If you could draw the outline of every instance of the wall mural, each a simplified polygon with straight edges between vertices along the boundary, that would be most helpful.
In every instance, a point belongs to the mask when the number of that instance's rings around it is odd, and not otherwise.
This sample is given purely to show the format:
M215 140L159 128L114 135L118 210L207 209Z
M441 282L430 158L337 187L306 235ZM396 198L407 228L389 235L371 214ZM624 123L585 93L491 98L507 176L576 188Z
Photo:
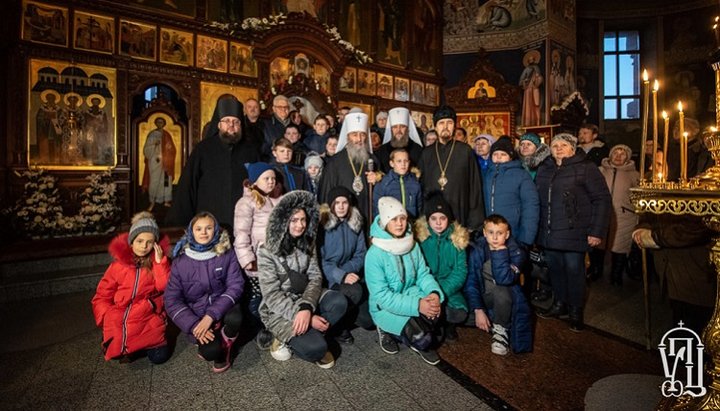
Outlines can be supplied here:
M444 53L458 53L476 51L480 43L488 50L494 49L493 45L499 42L498 34L509 32L517 32L521 29L532 25L546 18L546 1L538 0L481 0L477 1L463 0L448 0L444 6L444 13L445 23L443 37L443 47ZM498 44L498 48L507 48L511 46L521 46L538 38L537 33L519 33L512 36L504 34Z
M546 71L548 74L546 83L548 100L549 107L558 106L563 102L564 98L577 90L577 84L575 74L575 52L555 42L549 41L549 53L550 57Z
M541 68L543 63L540 49L532 49L526 51L523 57L522 63L524 67L519 80L519 85L522 89L522 107L520 119L520 123L524 126L537 126L543 124L544 119L543 110L544 83L545 77Z
M116 159L115 127L116 111L115 97L116 89L116 73L114 69L88 65L76 65L66 62L32 59L29 64L28 129L27 128L28 162L29 166L53 169L106 169L114 166Z

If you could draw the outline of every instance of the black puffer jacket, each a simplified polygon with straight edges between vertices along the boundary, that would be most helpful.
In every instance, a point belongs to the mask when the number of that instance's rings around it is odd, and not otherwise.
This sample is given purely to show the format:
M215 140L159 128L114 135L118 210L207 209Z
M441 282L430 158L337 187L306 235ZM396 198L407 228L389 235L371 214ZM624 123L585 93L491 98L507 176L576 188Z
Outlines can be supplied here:
M578 151L576 154L563 160L562 165L558 166L552 156L545 159L538 169L536 181L540 199L540 225L537 241L540 246L550 249L581 252L587 251L588 247L587 237L592 236L604 239L607 233L612 206L611 197L602 175L598 169L592 162L585 159L584 153Z

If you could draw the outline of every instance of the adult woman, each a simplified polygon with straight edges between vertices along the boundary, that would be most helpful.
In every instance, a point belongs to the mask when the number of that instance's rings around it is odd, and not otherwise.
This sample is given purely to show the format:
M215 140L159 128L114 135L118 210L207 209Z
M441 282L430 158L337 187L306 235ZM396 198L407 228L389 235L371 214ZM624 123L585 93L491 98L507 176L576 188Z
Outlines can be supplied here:
M634 162L631 158L632 151L627 145L619 144L612 148L608 157L602 160L600 170L604 177L612 198L613 212L611 218L606 249L610 248L612 265L611 272L611 285L622 285L622 276L627 263L627 259L632 243L632 233L639 220L629 199L629 189L638 185L639 181L639 173L635 168Z
M534 133L526 133L521 136L517 150L522 165L530 174L533 180L535 179L539 165L550 155L550 149L546 144L542 143L540 137Z
M540 201L540 225L538 237L538 245L544 248L551 279L555 300L550 308L539 314L542 318L555 318L569 314L571 331L580 331L584 328L583 311L585 292L585 276L584 257L589 248L598 246L606 234L609 222L611 199L602 175L594 163L586 160L583 152L577 153L577 137L567 133L561 133L554 136L551 143L551 155L539 167L536 180Z
M278 361L288 360L293 352L300 358L315 363L322 368L332 368L335 359L328 349L324 334L343 317L347 308L346 298L338 291L322 289L322 278L315 249L315 235L318 223L318 211L314 195L308 191L297 190L286 194L272 211L268 223L265 243L260 246L258 253L258 270L260 287L263 298L259 309L262 321L275 338L271 348L271 355Z

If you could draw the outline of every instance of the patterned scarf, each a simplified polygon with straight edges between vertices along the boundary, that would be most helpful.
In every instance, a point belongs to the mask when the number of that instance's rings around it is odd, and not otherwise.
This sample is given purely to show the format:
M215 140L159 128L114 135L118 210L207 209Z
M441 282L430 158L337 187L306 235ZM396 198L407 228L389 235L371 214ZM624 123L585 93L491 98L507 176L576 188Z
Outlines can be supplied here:
M193 234L192 222L188 224L184 235L178 241L173 250L173 258L175 258L181 254L186 247L196 252L205 252L214 248L219 241L222 230L214 216L210 216L213 220L215 229L213 237L207 244L201 245L195 241Z

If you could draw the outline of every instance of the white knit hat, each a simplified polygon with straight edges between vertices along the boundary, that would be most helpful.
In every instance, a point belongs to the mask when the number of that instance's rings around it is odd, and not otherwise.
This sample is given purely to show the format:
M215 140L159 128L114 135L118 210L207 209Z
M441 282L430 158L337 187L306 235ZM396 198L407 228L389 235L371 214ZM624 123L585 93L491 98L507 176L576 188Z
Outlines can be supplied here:
M379 220L380 226L384 229L389 222L396 217L400 215L404 215L407 216L407 212L400 202L393 197L386 196L379 199L378 204L379 216Z

